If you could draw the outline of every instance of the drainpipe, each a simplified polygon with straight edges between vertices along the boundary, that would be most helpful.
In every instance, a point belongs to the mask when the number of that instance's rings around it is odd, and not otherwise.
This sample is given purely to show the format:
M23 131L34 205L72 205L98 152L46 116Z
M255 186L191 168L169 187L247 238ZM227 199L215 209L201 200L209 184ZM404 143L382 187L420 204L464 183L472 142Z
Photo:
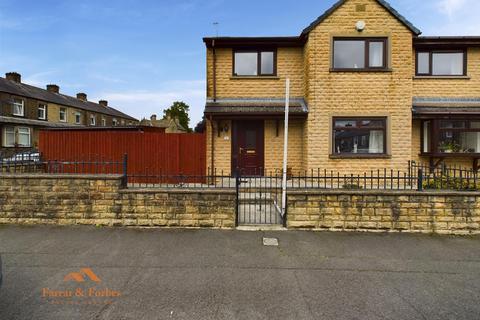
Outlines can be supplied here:
M211 174L213 177L214 173L214 137L214 128L212 116L210 114L211 135Z
M213 100L215 103L217 99L216 84L216 59L217 61L216 54L215 43L215 39L212 40L213 59Z

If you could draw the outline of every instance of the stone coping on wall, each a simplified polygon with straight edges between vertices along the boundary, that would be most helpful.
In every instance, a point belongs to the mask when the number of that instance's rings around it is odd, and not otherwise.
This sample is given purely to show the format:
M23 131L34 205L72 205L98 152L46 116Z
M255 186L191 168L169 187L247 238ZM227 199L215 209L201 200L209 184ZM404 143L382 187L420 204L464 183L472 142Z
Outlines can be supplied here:
M236 193L235 189L224 188L220 189L214 188L161 188L141 188L121 189L118 193L125 194L137 193L144 194L166 193L173 194L196 194L200 193L217 194L234 194Z
M444 190L428 191L406 190L329 190L310 189L308 190L287 190L287 195L355 195L378 196L463 196L480 197L480 192L474 191L450 191Z
M42 174L20 173L0 173L0 179L70 179L93 180L117 180L121 179L124 175L116 174Z

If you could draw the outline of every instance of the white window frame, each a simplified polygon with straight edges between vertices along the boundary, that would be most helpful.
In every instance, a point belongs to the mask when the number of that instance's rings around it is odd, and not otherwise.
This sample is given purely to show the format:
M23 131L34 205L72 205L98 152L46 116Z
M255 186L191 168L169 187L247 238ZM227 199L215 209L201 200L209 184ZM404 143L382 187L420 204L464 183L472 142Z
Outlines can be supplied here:
M102 117L101 120L102 127L103 125L105 128L106 124L106 118Z
M59 109L59 121L62 122L67 122L68 120L68 113L67 108L63 108L63 107ZM62 121L62 113L64 113L64 119ZM63 111L64 109L64 112Z
M12 109L12 114L15 116L21 116L23 117L25 113L25 104L23 99L18 99L14 98L13 100ZM21 111L21 113L16 113L15 111L16 107L19 107ZM20 103L18 102L16 101L20 101Z
M91 126L95 126L96 124L96 116L94 115L90 115L90 124Z
M15 127L9 126L5 126L3 129L3 141L2 145L5 147L14 147L15 145ZM7 134L7 129L9 129L12 131L13 131L13 144L7 144ZM9 132L8 134L12 134L12 132Z
M38 115L38 119L42 120L46 120L47 118L47 105L45 104L39 104L38 107L38 111L43 110L43 117L39 117L41 116L38 114L36 115Z
M112 124L113 126L117 126L118 124L118 120L115 118L112 119Z
M25 127L17 126L19 127L9 126L5 126L3 129L3 144L2 142L3 147L31 147L32 143L32 129L29 127ZM20 131L24 129L29 133L22 133L24 134L28 134L28 144L26 145L20 145L18 144L20 132ZM7 134L7 130L11 131L8 134L12 134L13 132L13 144L7 144Z
M28 127L18 127L16 128L17 136L16 142L19 147L31 147L31 129ZM19 144L20 136L20 130L24 130L22 129L26 129L28 136L28 144L26 145L21 145ZM25 134L24 132L23 134Z
M81 112L75 112L75 123L77 124L81 124ZM78 118L78 122L77 120Z

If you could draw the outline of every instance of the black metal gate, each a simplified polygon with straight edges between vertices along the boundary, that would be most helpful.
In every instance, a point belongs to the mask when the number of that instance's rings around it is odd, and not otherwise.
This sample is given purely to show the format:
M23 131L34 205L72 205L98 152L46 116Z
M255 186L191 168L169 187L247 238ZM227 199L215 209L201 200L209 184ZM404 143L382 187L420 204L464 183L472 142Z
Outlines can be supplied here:
M285 219L281 216L282 184L282 179L281 175L277 176L243 176L237 173L236 178L236 190L237 198L236 211L236 222L237 226L254 225L281 225L285 226Z

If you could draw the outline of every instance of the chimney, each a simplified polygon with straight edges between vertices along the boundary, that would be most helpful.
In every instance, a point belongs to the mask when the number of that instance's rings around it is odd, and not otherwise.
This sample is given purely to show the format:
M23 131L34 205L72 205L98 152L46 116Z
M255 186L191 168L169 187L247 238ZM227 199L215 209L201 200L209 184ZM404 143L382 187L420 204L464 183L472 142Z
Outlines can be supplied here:
M48 91L54 93L59 93L59 89L60 89L58 85L52 84L50 84L46 86L47 90Z
M83 93L77 93L77 95L76 95L78 100L85 101L87 101L87 94Z
M99 102L98 103L103 106L106 107L108 107L108 101L104 100L99 100Z
M157 116L158 115L155 114L151 115L150 120L152 121L156 121L157 120Z
M21 83L21 75L19 73L15 72L8 72L10 73L6 73L5 76L7 80L13 81L17 83Z

